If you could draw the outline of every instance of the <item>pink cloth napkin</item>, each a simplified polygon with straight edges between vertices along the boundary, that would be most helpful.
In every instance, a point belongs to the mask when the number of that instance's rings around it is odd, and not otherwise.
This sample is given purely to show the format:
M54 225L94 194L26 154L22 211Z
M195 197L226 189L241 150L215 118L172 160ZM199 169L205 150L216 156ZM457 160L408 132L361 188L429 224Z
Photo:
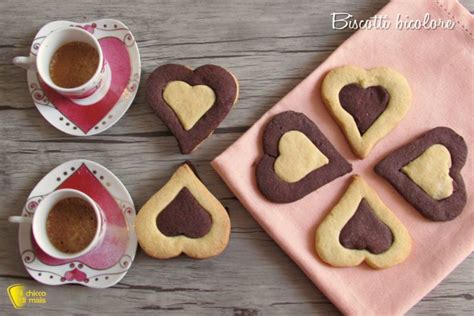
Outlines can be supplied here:
M474 150L473 115L474 68L473 61L473 44L474 18L458 2L451 0L429 1L393 0L377 14L388 15L393 22L398 14L407 15L412 19L422 19L426 12L434 19L456 20L456 27L452 30L398 30L393 27L389 30L360 30L344 43L322 64L264 115L239 139L212 162L213 166L241 202L257 221L327 297L345 314L371 314L386 315L401 314L407 311L430 291L474 250L474 215L472 194L474 169L472 155ZM413 239L412 253L404 263L385 270L373 270L365 264L349 268L335 268L325 264L319 259L314 249L315 229L349 184L349 175L339 178L300 200L289 204L277 204L267 201L259 192L256 186L254 163L262 156L262 129L274 115L287 110L302 112L312 119L342 155L353 164L354 173L359 174L375 189L384 202L406 226ZM463 213L453 221L442 223L429 221L420 215L389 183L374 173L373 166L390 152L422 133L437 126L449 126L465 138L469 148L468 161L462 170L468 193L468 201ZM352 153L345 138L321 101L320 84L326 73L333 68L351 63L366 68L381 66L391 67L402 73L408 80L413 92L412 105L407 115L398 126L375 147L366 159L358 161Z

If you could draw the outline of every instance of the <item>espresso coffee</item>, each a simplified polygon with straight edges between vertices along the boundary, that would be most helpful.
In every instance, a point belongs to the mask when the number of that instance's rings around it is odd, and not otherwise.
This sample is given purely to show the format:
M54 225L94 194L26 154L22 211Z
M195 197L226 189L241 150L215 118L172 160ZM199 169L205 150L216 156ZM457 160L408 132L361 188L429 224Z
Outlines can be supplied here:
M68 43L60 47L54 54L51 60L49 67L50 76L53 82L58 86L64 88L74 88L80 86L90 80L95 73L99 64L99 55L96 49L92 46L86 43L76 41Z
M92 241L95 235L97 227L97 219L93 208L89 203L79 198L66 198L55 204L48 215L46 227L48 238L55 247L62 252L67 253L76 253L86 248Z

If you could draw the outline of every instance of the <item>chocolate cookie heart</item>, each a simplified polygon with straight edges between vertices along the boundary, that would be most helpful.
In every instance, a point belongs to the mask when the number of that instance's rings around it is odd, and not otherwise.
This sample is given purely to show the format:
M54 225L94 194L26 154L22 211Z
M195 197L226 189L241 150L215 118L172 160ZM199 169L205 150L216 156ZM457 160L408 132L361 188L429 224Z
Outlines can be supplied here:
M343 228L339 237L341 244L345 247L351 249L357 249L361 250L365 249L374 254L379 254L384 252L389 249L393 242L393 235L389 227L385 224L374 214L372 209L365 199L362 199L355 213Z
M168 64L159 67L153 71L147 82L146 97L148 103L177 139L181 152L186 155L191 152L206 138L213 132L229 112L238 97L239 86L236 78L229 72L223 68L215 65L205 65L193 70L185 66L176 64Z
M372 86L364 89L359 84L350 84L343 87L339 93L339 99L341 106L353 116L356 124L362 136L367 130L386 108L389 101L390 97L386 89L381 86Z
M466 190L462 176L460 172L466 161L467 157L467 146L463 138L451 129L446 127L437 127L423 134L414 140L391 153L375 166L376 173L383 177L395 187L401 195L419 211L422 215L431 220L436 221L448 221L457 217L462 211L467 202ZM420 182L417 177L410 178L409 173L406 168L410 163L416 160L421 156L431 147L438 144L443 146L449 151L451 162L451 166L449 169L449 176L452 180L453 191L448 197L438 200L436 194L432 196L428 193L418 184L414 181ZM436 163L438 159L428 159L428 164L433 166L424 166L424 168L445 168L444 163L438 166L431 165Z
M339 177L351 171L352 167L336 150L324 135L310 119L303 114L291 111L287 111L276 115L268 124L264 130L263 141L263 147L264 155L258 163L256 167L256 177L257 185L261 193L269 200L278 203L288 203L300 199L313 191ZM275 162L280 154L279 149L279 143L283 135L293 131L298 131L305 135L328 161L326 164L318 163L319 168L311 171L298 181L294 182L288 182L281 178L275 171Z
M176 236L183 235L192 238L199 238L205 236L210 231L212 224L212 220L209 214L196 200L192 195L187 188L183 188L174 199L159 215L156 220L157 227L165 236Z

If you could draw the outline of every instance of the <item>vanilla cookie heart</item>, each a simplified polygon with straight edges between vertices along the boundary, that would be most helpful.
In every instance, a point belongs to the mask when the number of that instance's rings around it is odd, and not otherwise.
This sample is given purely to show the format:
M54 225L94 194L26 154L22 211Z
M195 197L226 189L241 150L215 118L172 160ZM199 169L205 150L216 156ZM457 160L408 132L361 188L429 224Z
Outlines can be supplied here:
M375 166L376 173L383 177L393 185L400 193L410 203L425 217L434 221L447 221L456 218L463 210L467 201L466 187L460 172L466 162L468 149L464 139L450 128L444 127L437 127L423 134L414 140L389 154Z
M224 68L214 65L204 65L193 70L183 65L168 64L159 67L153 71L147 82L146 95L147 102L176 138L181 151L184 155L190 153L212 133L227 115L237 100L239 91L238 80Z
M444 146L439 144L435 144L426 149L420 156L403 167L401 170L428 194L434 199L441 200L450 196L453 192L453 179L448 175L452 164L451 157L448 149Z
M333 266L341 267L356 266L364 261L373 268L379 269L391 267L404 261L408 256L411 250L411 238L405 227L384 203L380 199L374 190L359 176L353 176L353 180L342 197L320 224L317 229L315 247L320 258L325 262Z
M314 191L320 187L351 171L352 167L336 150L324 135L311 120L302 113L288 111L275 115L265 128L263 135L263 155L256 167L256 179L259 190L268 200L278 203L287 203L295 201Z
M395 127L405 115L409 108L411 100L411 91L407 80L399 73L392 69L385 67L374 68L366 70L356 66L343 66L332 70L326 76L322 84L321 92L323 100L332 116L333 116L348 140L355 154L360 158L366 157L373 147Z
M230 235L230 219L224 207L208 190L196 175L190 163L185 163L179 167L168 182L148 200L139 212L136 219L135 228L140 246L147 254L153 257L163 259L175 257L183 253L191 257L200 259L215 256L222 252L227 246Z
M163 92L163 97L165 101L174 111L185 130L190 130L201 117L212 107L215 102L216 98L214 91L206 85L200 85L192 86L183 81L171 81L166 86Z
M293 183L299 181L309 173L327 164L329 161L325 155L311 142L306 135L299 131L289 131L280 138L279 145L279 155L275 162L274 168L277 175L286 182Z

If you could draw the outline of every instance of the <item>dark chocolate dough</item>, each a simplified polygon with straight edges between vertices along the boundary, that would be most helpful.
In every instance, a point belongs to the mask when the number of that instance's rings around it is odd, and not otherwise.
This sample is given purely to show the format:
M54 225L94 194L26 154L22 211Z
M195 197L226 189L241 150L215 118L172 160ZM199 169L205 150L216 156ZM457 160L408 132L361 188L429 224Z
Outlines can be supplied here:
M304 114L291 111L288 111L275 115L265 128L263 136L263 156L256 166L256 177L257 185L261 193L269 200L278 203L288 203L298 200L322 186L347 173L352 172L352 167L337 151L315 124L307 117ZM281 179L274 171L274 163L279 154L279 140L285 133L292 130L296 130L305 134L313 143L328 159L329 163L309 173L303 178L297 182L293 183L289 183Z
M210 215L198 202L187 188L183 188L173 200L158 216L156 220L157 226L161 233L169 237L183 235L192 238L199 238L205 236L210 231L212 224L212 219Z
M354 119L359 131L363 135L368 130L373 123L385 110L389 102L390 96L387 90L381 86L372 86L364 89L358 84L353 83L345 86L339 91L339 100L342 107L353 116Z
M233 75L223 68L215 65L204 65L194 70L182 65L174 64L166 64L155 69L148 79L146 90L146 100L160 119L164 122L176 138L181 151L184 155L190 153L213 132L230 111L238 96L238 84ZM217 97L212 107L208 110L190 130L185 130L172 108L163 100L163 91L168 83L172 81L183 81L192 86L199 85L205 85L211 88Z
M421 213L425 217L433 221L448 221L457 217L462 211L465 206L467 199L465 185L460 171L466 162L467 156L467 146L463 138L451 129L446 127L437 127L423 134L411 142L392 152L375 166L376 173L383 177L395 187L399 193ZM435 144L440 144L446 147L451 154L452 165L449 171L449 175L453 180L454 189L452 194L447 198L440 200L434 199L429 195L406 175L401 170L405 165L419 157L426 149Z
M362 199L355 213L346 224L341 231L339 238L340 242L345 248L362 250L365 249L374 254L380 254L388 250L391 246L393 242L393 235L389 227L384 223L374 214L372 209L366 200Z

